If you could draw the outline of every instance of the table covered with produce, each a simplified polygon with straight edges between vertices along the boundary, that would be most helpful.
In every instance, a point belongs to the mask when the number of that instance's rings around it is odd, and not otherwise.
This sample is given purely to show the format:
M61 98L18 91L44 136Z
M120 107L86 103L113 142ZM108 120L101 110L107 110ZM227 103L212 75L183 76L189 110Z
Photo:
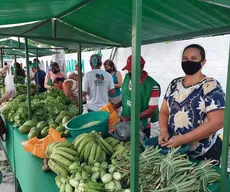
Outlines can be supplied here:
M115 191L128 192L130 187L131 156L130 141L124 141L114 138L112 134L108 134L108 122L106 121L102 124L102 118L100 113L100 119L91 118L98 116L93 113L86 115L78 116L76 106L61 93L57 90L52 90L49 92L33 96L31 101L32 109L32 120L27 120L27 99L25 95L20 95L8 104L5 108L2 113L8 131L7 140L3 145L9 160L23 192L55 192L59 191L64 192L100 192ZM217 168L213 167L213 162L209 161L195 162L190 160L185 153L180 153L180 148L170 150L167 154L162 154L162 148L145 145L140 140L140 192L147 192L153 191L158 192L175 191L204 192L209 190L215 192L219 192L219 180L220 176ZM73 120L78 121L76 131L73 128L68 130L68 125L76 125L76 123L71 123ZM84 121L79 117L83 117ZM108 118L108 115L103 116Z

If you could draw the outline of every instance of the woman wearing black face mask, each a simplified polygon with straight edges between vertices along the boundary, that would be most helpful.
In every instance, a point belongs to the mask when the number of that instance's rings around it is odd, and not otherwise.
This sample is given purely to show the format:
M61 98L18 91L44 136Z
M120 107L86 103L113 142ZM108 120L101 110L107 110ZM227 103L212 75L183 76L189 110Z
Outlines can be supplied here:
M64 79L66 78L64 73L60 72L60 68L58 63L54 62L52 62L50 66L50 70L46 75L45 79L44 86L46 89L50 89L52 87L53 83L56 78L64 78Z
M103 65L104 65L105 70L112 75L115 87L115 91L116 93L112 95L109 95L110 99L111 102L115 104L119 103L121 100L121 93L120 89L122 86L122 77L120 72L116 70L116 68L113 62L113 61L108 59L108 60L105 61Z
M206 62L204 48L197 44L193 44L186 47L183 52L181 65L184 72L185 76L173 80L170 84L166 93L160 113L159 117L160 129L161 134L158 139L160 145L170 148L173 147L177 147L187 143L190 143L190 149L189 156L198 160L211 159L215 160L219 163L221 154L222 142L216 132L223 127L224 117L225 97L221 86L219 82L212 78L206 76L200 71Z

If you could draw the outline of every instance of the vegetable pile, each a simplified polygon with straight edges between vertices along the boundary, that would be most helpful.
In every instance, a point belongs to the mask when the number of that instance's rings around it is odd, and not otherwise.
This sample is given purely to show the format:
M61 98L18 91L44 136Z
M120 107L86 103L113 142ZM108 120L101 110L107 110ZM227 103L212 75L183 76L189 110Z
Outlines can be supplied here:
M56 183L60 191L67 192L104 192L102 191L109 192L129 192L130 184L130 169L131 165L130 160L130 142L125 143L112 137L103 138L94 131L90 133L84 133L75 138L74 142L72 144L68 143L50 144L46 153L47 160L50 169L58 175L55 179ZM208 185L219 180L220 177L213 167L213 161L204 161L200 163L192 163L188 158L186 154L179 154L178 152L179 148L173 149L166 155L160 153L161 149L150 147L146 147L144 151L140 153L140 173L139 177L140 181L140 187L139 191L144 192L176 192L180 191L187 192L208 192Z
M68 130L65 127L66 124L72 117L70 113L64 110L63 109L54 122L54 120L48 121L50 122L44 121L42 121L38 123L36 120L30 120L26 121L23 125L18 128L19 132L23 134L28 134L28 139L30 139L34 137L37 137L42 138L47 136L49 131L51 128L55 129L60 133L61 137L66 137L70 136L70 134Z
M38 121L36 122L44 121L51 122L49 121L54 121L61 111L66 110L67 110L72 117L77 115L78 111L78 110L75 104L69 99L65 96L63 92L57 89L51 89L51 91L49 92L45 92L31 97L31 99L32 119ZM8 103L4 110L3 109L3 114L7 120L13 122L15 126L19 127L28 120L28 106L27 99L26 95L20 95L15 98L15 99Z
M147 147L144 152L140 154L140 173L139 177L140 181L140 192L165 192L169 191L198 192L204 192L208 191L208 185L219 180L221 176L213 168L213 161L204 161L197 165L197 163L192 163L185 154L181 155L176 152L180 149L173 149L166 155L160 154L160 149L151 147ZM126 150L121 154L117 158L112 161L116 167L118 171L122 171L124 173L122 179L124 181L123 186L130 186L130 151Z

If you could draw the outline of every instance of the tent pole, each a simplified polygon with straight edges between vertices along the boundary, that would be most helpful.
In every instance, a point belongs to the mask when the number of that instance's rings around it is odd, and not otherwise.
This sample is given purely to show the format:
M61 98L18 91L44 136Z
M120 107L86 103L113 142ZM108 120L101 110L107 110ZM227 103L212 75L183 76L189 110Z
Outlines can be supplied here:
M30 88L30 75L29 60L28 45L28 40L29 39L25 38L25 51L26 65L27 75L26 73L27 83L27 91L28 107L28 119L31 120L31 103Z
M79 96L78 100L79 99L78 105L79 103L79 114L82 114L82 64L81 59L82 61L81 54L81 44L78 44L77 48L78 64L78 98Z
M225 192L228 191L229 189L227 190L227 175L228 157L229 142L230 126L230 121L229 117L230 111L230 45L229 47L229 53L228 64L227 83L226 99L225 110L224 126L223 141L222 150L221 167L221 171L220 186L220 190L221 192Z
M17 64L17 57L18 56L14 55L14 67L15 65L14 77L18 76L17 75L17 67L16 62Z
M2 69L4 65L3 62L3 49L2 48L0 49L1 55L1 67Z
M52 19L52 35L53 39L56 39L56 19Z
M36 61L37 75L37 85L39 81L38 69L39 70L38 57L38 49L36 49Z
M132 75L131 79L132 81L131 104L131 192L138 192L139 190L139 144L140 140L139 136L140 120L139 116L140 114L140 67L141 45L141 32L142 10L142 0L133 0L133 4L132 27Z

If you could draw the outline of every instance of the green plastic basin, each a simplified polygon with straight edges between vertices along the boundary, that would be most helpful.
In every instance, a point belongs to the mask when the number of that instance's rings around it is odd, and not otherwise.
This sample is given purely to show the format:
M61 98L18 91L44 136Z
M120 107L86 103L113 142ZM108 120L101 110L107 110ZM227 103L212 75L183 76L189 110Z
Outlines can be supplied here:
M107 112L102 111L98 111L96 112L92 112L81 115L78 116L70 120L66 125L66 129L69 130L69 131L73 138L83 133L89 133L93 131L94 130L98 132L101 132L102 136L105 136L108 132L108 119L110 114ZM84 125L93 121L100 121L100 122L94 125L83 128L80 128Z

